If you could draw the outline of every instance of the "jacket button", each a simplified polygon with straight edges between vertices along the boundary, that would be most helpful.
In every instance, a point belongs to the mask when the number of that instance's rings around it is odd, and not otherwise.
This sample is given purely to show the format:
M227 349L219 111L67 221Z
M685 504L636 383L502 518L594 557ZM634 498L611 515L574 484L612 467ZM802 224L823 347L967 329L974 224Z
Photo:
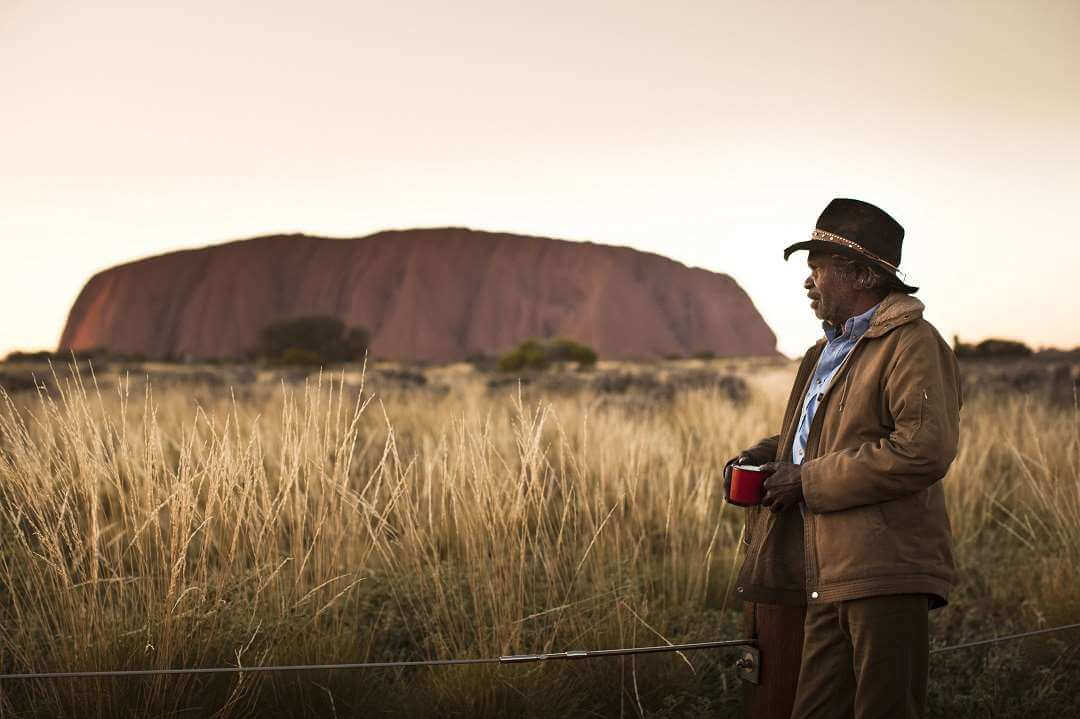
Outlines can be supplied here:
M736 591L738 592L736 593L743 593L744 590L742 586L738 586Z
M817 599L819 595L819 594L817 591L815 591L810 594L811 599Z

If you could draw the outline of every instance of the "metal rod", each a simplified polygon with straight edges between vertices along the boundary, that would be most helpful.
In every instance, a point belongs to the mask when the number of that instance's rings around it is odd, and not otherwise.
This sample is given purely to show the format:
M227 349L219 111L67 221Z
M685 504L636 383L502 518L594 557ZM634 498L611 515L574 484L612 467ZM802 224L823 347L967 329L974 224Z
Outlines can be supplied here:
M518 663L553 660L591 658L643 654L665 652L690 651L726 647L749 646L756 646L757 642L753 639L739 639L687 644L615 649L587 650L576 650L556 653L502 656L498 659L502 663Z
M130 677L199 674L221 674L296 671L343 670L489 664L509 664L551 660L570 659L665 652L688 651L722 647L751 646L756 644L756 640L726 640L689 644L631 648L592 650L574 650L558 653L517 655L483 658L449 659L409 661L298 665L284 665L239 667L173 668L157 669L66 672L44 672L17 674L0 674L0 681L38 679Z
M486 663L497 663L499 658L481 658L479 659L456 659L413 661L327 664L258 666L242 667L171 668L135 670L113 670L70 672L47 672L16 674L0 674L0 680L75 678L92 678L203 674L249 673L291 671L309 671L343 669L401 668L406 667L479 664Z
M0 681L11 680L80 678L102 678L202 674L220 674L299 671L344 670L490 664L511 664L557 660L570 660L657 653L688 651L741 646L757 646L756 639L738 639L696 643L642 647L592 650L571 650L563 652L515 655L481 658L325 664L184 668L66 672L43 672L16 674L0 674ZM1072 629L1080 628L1080 623L1066 625L932 649L932 654L993 644Z
M1061 626L1000 637L993 638L949 646L934 649L929 652L931 654L986 645L1033 636L1051 633L1071 629L1080 628L1080 623Z

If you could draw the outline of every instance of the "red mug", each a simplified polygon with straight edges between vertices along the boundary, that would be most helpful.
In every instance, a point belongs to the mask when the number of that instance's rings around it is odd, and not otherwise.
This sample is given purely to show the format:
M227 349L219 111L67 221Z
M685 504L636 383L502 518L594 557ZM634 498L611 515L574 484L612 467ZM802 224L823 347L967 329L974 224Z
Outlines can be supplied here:
M734 465L732 469L730 486L727 501L732 504L745 507L760 505L764 495L764 481L771 473L762 470L761 466L739 465Z

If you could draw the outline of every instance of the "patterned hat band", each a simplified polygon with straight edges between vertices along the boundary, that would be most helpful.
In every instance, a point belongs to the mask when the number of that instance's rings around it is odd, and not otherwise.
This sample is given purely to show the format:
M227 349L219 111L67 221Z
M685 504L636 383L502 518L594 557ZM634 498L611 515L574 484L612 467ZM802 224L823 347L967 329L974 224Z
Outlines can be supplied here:
M819 229L815 229L811 235L811 240L815 240L827 242L844 246L885 265L895 273L900 274L898 267L892 263L869 251L860 245L841 236Z

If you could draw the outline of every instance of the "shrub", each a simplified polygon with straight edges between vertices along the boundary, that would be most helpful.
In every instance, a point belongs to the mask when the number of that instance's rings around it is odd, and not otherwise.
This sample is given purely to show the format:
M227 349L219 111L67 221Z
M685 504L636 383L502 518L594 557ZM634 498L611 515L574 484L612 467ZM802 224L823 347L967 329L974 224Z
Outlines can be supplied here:
M36 388L37 386L32 376L25 376L0 372L0 390L9 393L32 390Z
M1023 342L995 338L987 339L974 345L962 343L954 334L954 352L957 357L978 358L1005 358L1026 357L1032 355L1032 350Z
M322 358L318 353L305 349L289 347L281 355L279 361L284 364L295 365L318 365L322 363Z
M515 349L501 356L498 362L498 370L506 372L514 372L528 369L535 370L543 370L555 362L576 362L579 368L594 366L597 360L597 353L591 348L568 339L557 339L548 343L541 343L536 340L531 339L525 341Z
M344 343L342 360L346 361L351 360L362 359L369 349L370 339L369 333L365 328L357 327L349 329L345 336Z
M296 318L268 325L259 331L259 345L254 354L258 357L288 364L319 364L325 362L355 361L363 357L368 348L369 334L365 328L346 328L341 319L331 316L311 316Z
M499 358L498 366L501 371L519 371L525 369L543 370L551 363L540 344L534 340L527 340L517 348Z
M589 367L594 366L597 360L597 353L591 348L568 339L555 339L548 347L549 358L553 361L570 361L575 362L581 367Z
M1006 357L1029 356L1032 350L1023 343L1018 341L995 339L987 339L976 345L976 351L980 356L989 357Z
M8 363L25 362L44 362L55 358L52 352L46 351L39 351L29 352L16 350L11 352L5 357L4 361Z

